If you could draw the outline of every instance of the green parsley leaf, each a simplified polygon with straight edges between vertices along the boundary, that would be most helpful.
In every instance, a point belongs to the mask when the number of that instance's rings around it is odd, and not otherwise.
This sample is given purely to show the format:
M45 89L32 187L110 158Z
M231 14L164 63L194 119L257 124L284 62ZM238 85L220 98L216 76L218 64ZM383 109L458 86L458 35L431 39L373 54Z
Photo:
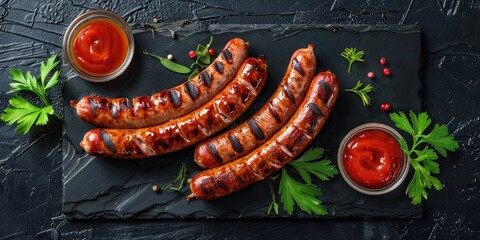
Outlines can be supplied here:
M426 189L431 189L433 185L436 190L440 190L444 187L439 180L431 175L440 173L439 165L436 161L438 158L437 152L446 158L448 151L455 151L459 146L457 141L449 134L448 129L445 125L436 124L433 128L430 133L424 133L431 124L431 120L426 112L417 115L412 111L409 112L410 121L403 112L390 114L390 119L394 122L396 127L410 134L413 141L412 146L409 147L403 138L399 141L402 149L407 155L410 163L415 171L413 178L407 187L406 193L412 200L412 204L417 204L421 203L422 199L427 199L428 195ZM431 148L428 146L432 146L436 151Z
M46 106L42 108L38 107L32 104L22 97L18 95L9 100L11 107L5 109L4 113L0 117L0 119L10 125L14 123L18 124L16 131L25 134L28 132L33 125L45 125L48 121L48 115L52 115L61 120L62 116L54 112L53 107L48 101L46 95L46 91L58 83L58 79L62 70L58 70L53 73L48 81L46 81L51 72L60 62L56 61L57 55L53 55L45 62L41 61L40 72L40 76L34 77L28 70L25 75L21 70L15 69L10 69L10 78L13 82L9 84L12 89L6 93L17 93L23 91L30 91L37 95Z
M458 142L453 139L454 138L450 136L448 132L448 128L444 125L440 125L436 124L431 132L426 136L425 136L423 140L431 145L444 157L448 156L447 155L446 151L455 151L458 147Z
M330 164L332 162L326 159L319 161L314 161L321 158L324 152L323 148L311 148L304 153L303 155L289 163L303 179L306 183L302 183L289 176L284 167L282 170L279 189L280 199L283 204L284 209L290 216L293 212L296 203L301 209L309 214L314 213L318 215L322 215L327 214L326 208L322 205L320 200L315 197L321 195L321 191L317 186L312 183L312 175L323 181L329 180L332 177L338 173L338 171L335 166Z
M322 148L313 148L308 150L299 158L295 160L290 162L289 165L293 167L301 176L306 183L312 183L311 179L310 174L312 174L321 180L325 181L334 176L338 171L335 166L329 164L332 162L329 160L313 161L319 159L323 155L324 151Z
M48 59L46 63L45 62L41 62L40 73L40 77L41 83L43 88L47 88L45 86L45 82L46 78L48 75L59 63L58 61L55 61L56 57L56 55L54 55ZM55 74L60 73L58 70ZM57 77L55 78L58 78L58 74ZM54 78L54 76L51 77ZM52 81L52 79L49 80Z
M324 215L328 213L325 207L321 204L322 202L315 197L321 194L321 190L317 188L314 184L305 183L305 184L299 182L290 177L285 169L282 168L281 178L280 185L279 193L281 194L281 201L283 204L284 208L290 216L293 212L295 202L301 209L311 215L312 212L318 215Z
M12 98L9 102L11 107L5 109L3 114L0 117L0 119L10 125L14 123L17 123L16 131L21 133L26 134L34 124L37 125L45 125L48 121L48 115L54 114L53 107L49 105L43 108L36 107L21 96L17 96Z

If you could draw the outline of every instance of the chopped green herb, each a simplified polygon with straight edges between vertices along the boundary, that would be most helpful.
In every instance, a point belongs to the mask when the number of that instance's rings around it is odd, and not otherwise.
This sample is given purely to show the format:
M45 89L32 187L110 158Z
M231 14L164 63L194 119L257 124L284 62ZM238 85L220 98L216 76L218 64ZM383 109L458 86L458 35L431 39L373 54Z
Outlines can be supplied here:
M427 199L428 194L425 189L431 189L432 185L436 190L440 190L444 187L437 178L431 175L439 173L439 165L436 161L438 158L437 152L446 157L448 151L455 151L459 146L457 141L449 134L448 129L445 125L436 124L428 134L424 132L431 124L431 120L426 112L415 115L413 111L409 111L410 121L403 112L390 114L390 119L394 122L396 127L410 134L413 141L412 146L409 147L403 137L399 142L402 149L407 155L410 163L415 171L412 181L408 185L406 192L412 200L412 204L418 204L422 202L422 198ZM436 153L431 147L435 148Z
M271 215L270 214L272 210L278 215L278 211L279 207L277 201L276 203L276 198L272 183L271 184L271 180L269 183L270 184L270 188L272 199L272 201L269 206L268 210L267 215Z
M361 99L364 106L368 106L371 104L370 101L371 100L369 96L368 97L368 93L372 91L372 86L369 84L362 89L361 88L363 84L362 85L361 81L358 81L355 87L351 89L347 89L344 91L352 92L358 95Z
M364 52L362 51L358 51L358 53L356 48L345 48L343 52L340 55L346 59L347 59L348 63L349 63L348 72L349 74L351 69L352 64L356 61L364 62L364 59L362 59Z
M184 184L186 176L186 174L188 170L185 163L183 161L178 171L176 179L170 183L163 186L162 189L162 190L171 189L177 191L181 190ZM171 186L176 183L179 182L179 185L176 187Z

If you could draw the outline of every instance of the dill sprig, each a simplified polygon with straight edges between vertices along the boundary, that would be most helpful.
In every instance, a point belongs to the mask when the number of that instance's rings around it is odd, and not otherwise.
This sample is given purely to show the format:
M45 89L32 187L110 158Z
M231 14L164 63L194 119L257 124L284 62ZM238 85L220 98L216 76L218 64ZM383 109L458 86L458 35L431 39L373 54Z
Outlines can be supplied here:
M356 61L364 62L364 58L363 60L362 58L364 54L364 51L358 51L358 53L356 48L345 48L345 49L340 55L346 59L347 59L348 63L349 63L348 72L349 74L351 69L352 64Z
M363 105L365 106L369 106L370 104L370 98L368 95L368 93L372 91L372 86L369 84L367 85L363 88L361 88L363 85L360 80L359 80L354 88L350 89L346 89L345 91L352 92L358 95L362 100Z

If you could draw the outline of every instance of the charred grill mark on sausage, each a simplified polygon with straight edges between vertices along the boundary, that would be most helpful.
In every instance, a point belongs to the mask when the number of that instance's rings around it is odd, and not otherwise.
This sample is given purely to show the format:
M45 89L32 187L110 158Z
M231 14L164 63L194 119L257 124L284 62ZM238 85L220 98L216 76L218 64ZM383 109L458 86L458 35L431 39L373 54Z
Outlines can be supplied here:
M205 71L201 73L199 77L201 81L205 84L210 87L211 86L212 78L210 73L211 72Z
M185 90L193 100L197 99L198 95L198 87L192 82L187 82L184 86Z
M233 148L236 152L241 153L244 151L242 146L237 137L233 134L229 134L229 136L228 136L230 141Z
M221 54L222 54L222 58L229 63L232 63L233 61L232 56L228 48L224 50L223 50Z
M303 76L304 74L305 76L305 73L297 59L295 58L292 63L293 64L293 68Z

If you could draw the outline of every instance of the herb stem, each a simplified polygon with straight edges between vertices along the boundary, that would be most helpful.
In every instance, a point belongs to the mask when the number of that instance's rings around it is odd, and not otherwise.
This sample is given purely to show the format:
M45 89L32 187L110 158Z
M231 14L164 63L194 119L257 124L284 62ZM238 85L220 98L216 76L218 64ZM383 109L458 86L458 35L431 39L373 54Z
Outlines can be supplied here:
M63 117L57 113L55 112L54 111L52 115L58 119L61 120L63 120Z
M161 60L164 58L162 57L161 56L150 53L146 50L145 49L143 53L145 53L143 54L159 59L157 60Z

